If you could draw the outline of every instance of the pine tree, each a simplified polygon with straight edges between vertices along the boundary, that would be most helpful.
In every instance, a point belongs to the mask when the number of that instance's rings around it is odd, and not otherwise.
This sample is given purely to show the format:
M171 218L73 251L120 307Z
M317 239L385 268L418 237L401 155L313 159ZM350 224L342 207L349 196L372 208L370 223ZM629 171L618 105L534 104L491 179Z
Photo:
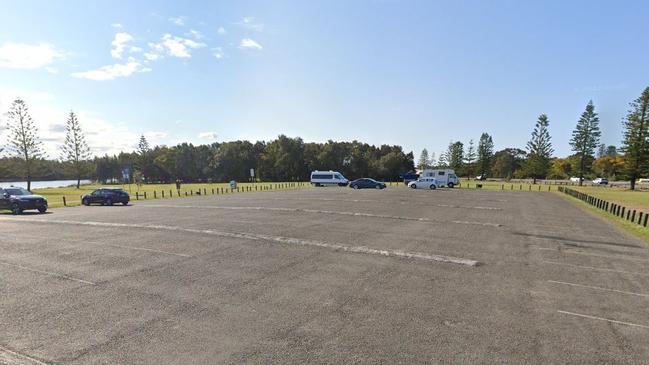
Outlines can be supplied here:
M527 173L533 178L533 182L535 185L538 178L545 178L550 168L550 160L551 156L554 151L550 142L551 138L548 130L549 122L547 115L541 114L538 118L530 139L527 144L528 157L526 163L526 167Z
M606 145L602 143L598 146L597 157L597 158L601 158L606 156Z
M469 142L467 151L465 155L465 163L467 164L471 164L475 162L476 158L476 153L473 140L472 138Z
M90 158L90 149L87 143L76 114L72 111L71 111L67 120L66 129L66 136L64 144L62 147L62 160L67 161L72 163L74 167L77 179L77 189L79 189L82 172L82 162Z
M630 103L631 108L623 124L624 130L622 146L622 151L624 152L625 168L626 172L630 178L631 186L631 190L635 190L635 182L641 175L649 171L649 86L643 92L639 98Z
M426 169L430 167L430 162L428 153L427 149L424 148L421 153L418 163L418 168L424 170L422 169Z
M137 152L139 156L139 169L144 181L148 181L147 180L149 169L149 157L150 147L148 142L144 135L141 135L138 145Z
M464 163L464 147L462 142L458 141L456 142L451 142L449 145L447 154L448 158L448 163L449 167L453 169L457 172L463 167Z
M479 142L477 152L478 158L477 162L481 177L485 178L489 170L492 157L493 157L493 150L494 146L492 137L486 133L482 133Z
M16 99L12 104L8 113L9 128L9 139L8 144L10 149L16 157L23 161L24 172L27 182L27 190L31 190L32 169L33 161L43 157L42 143L38 136L38 130L32 119L26 104L22 99Z
M148 152L149 152L150 148L149 144L147 140L144 135L141 135L138 145L138 150L137 148L138 153L141 157L145 157Z
M594 110L594 106L591 99L587 105L579 120L575 129L572 134L572 138L569 143L579 159L578 171L579 185L582 185L586 166L586 160L595 158L594 157L595 150L598 146L601 133L599 129L599 119L597 114Z

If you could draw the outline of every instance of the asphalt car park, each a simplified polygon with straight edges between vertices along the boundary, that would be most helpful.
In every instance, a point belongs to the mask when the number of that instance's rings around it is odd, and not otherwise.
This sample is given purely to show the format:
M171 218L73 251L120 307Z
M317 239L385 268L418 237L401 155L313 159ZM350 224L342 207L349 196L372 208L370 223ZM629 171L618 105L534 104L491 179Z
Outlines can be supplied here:
M50 214L0 217L0 363L178 363L584 363L645 363L649 355L649 253L643 244L552 193L439 189L434 191L399 188L357 190L333 187L326 188L133 202L130 206L52 209Z

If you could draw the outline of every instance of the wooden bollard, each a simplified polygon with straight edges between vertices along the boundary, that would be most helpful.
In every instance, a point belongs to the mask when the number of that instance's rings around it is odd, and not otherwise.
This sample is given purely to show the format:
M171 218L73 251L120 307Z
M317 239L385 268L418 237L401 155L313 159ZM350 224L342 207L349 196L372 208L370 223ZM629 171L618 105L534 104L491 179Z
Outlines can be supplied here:
M213 195L215 194L214 189L213 187L211 190L211 191Z
M136 200L139 200L139 192L136 192Z
M163 190L161 191L162 195L162 198L165 198L165 191Z
M147 195L146 191L143 193L144 196L145 201L147 199Z
M67 206L66 200L65 196L62 197L63 201L63 205L66 206Z
M631 222L635 222L636 210L633 210L632 213L630 221L631 219Z
M204 195L207 195L207 191L205 187L203 190Z
M153 193L154 195L154 199L157 199L157 193L154 189Z

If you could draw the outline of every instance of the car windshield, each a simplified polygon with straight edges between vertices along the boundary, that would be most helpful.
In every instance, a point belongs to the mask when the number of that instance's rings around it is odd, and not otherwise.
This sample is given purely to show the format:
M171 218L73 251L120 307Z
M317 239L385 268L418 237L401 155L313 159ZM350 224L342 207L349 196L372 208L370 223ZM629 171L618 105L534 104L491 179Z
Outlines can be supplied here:
M25 189L21 188L6 188L5 191L7 193L10 195L18 196L21 195L31 195L31 192Z

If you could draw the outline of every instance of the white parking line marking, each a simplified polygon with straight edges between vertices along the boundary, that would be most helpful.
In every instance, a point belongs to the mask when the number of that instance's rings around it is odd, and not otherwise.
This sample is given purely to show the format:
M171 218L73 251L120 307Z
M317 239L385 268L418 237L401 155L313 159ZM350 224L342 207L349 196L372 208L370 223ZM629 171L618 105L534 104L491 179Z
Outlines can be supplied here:
M619 255L606 255L577 251L569 249L557 250L559 249L530 246L530 248L537 250L551 251L555 251L563 253L580 255L589 256L599 257L613 259L617 259L635 261L645 262L649 262L649 259L636 258L623 256Z
M378 218L401 220L415 221L433 223L440 223L444 224L449 223L471 225L489 226L496 227L501 227L501 224L470 221L461 221L457 220L451 221L442 221L424 218L384 215L365 213L341 211L336 211L296 208L264 207L255 206L251 207L229 206L201 206L179 205L149 204L144 205L140 205L137 207L151 207L174 208L199 209L232 210L248 210L267 211L300 212L336 215Z
M272 200L276 200L283 201L287 200L296 201L320 201L343 202L361 202L384 203L380 200L356 199L342 199L320 198L272 198ZM404 205L404 204L429 207L433 206L438 207L461 208L466 209L489 210L502 210L502 208L496 207L474 206L451 205L447 204L423 203L425 204L414 204L407 202L402 201L398 203Z
M555 262L551 261L541 261L544 263L552 264L557 265L568 266L577 268L586 269L597 271L612 272L627 274L640 275L645 276L649 276L649 273L633 272L619 270L603 268L599 268L595 267L587 266L576 265L572 264Z
M645 294L632 292L624 291L613 289L605 288L594 286L585 285L560 281L548 280L549 283L551 283L570 286L586 288L598 290L607 291L624 294L632 295L649 298L649 294Z
M560 310L556 311L559 313L585 318L603 321L607 322L612 323L636 327L647 329L649 329L649 326L645 325L626 322L610 319L599 317L588 315L565 311Z
M96 283L76 278L63 274L55 273L27 267L21 265L4 262L0 261L0 265L3 265L17 268L46 275L60 278L81 283L91 285L96 285Z
M15 365L49 365L39 360L29 356L10 350L4 347L0 346L0 364Z
M340 251L403 258L410 258L428 261L433 261L457 264L468 266L477 266L481 263L475 260L439 255L388 249L384 250L371 248L364 246L351 246L338 243L328 243L326 242L260 234L242 233L218 231L207 229L195 229L172 226L154 225L145 225L121 223L96 222L88 221L49 220L22 218L14 220L24 222L54 224L62 224L103 227L116 227L165 230L203 234L232 238L243 239L257 241L268 241L296 245L319 247L331 249L335 251Z

